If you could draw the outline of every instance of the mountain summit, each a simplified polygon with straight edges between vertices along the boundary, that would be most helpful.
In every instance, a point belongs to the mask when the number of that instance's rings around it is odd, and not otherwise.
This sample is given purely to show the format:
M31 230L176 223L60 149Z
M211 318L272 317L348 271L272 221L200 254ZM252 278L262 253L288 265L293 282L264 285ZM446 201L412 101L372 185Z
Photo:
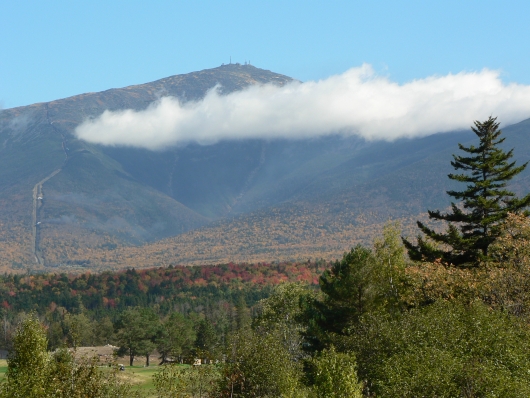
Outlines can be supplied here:
M441 134L414 140L400 140L393 142L367 142L356 137L344 138L337 136L301 140L270 140L250 139L219 142L211 145L191 144L159 151L89 144L76 138L73 130L87 118L100 116L105 110L142 110L163 96L177 97L181 102L201 100L212 87L219 86L223 95L257 84L286 85L292 78L248 65L230 64L215 68L161 79L154 82L75 96L55 101L4 110L0 114L0 235L1 265L4 270L82 267L100 268L167 264L171 262L193 263L251 259L304 258L321 255L339 255L355 241L370 234L370 225L392 218L415 217L429 207L439 207L447 204L444 194L450 154L456 150L456 143L473 138L467 133ZM530 149L527 138L530 123L526 121L506 129L508 145L517 146L516 155L528 160ZM523 190L528 186L526 174L517 182Z

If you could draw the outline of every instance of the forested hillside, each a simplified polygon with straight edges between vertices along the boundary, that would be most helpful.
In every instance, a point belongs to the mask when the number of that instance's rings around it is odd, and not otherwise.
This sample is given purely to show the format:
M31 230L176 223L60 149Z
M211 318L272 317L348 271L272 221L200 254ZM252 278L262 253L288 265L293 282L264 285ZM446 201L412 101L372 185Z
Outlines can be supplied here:
M213 266L170 266L165 268L131 269L115 272L72 274L3 275L0 279L0 300L2 308L8 313L26 312L34 310L41 314L59 306L70 312L85 310L91 313L100 313L104 312L117 314L128 307L140 306L145 307L157 306L162 312L167 313L183 305L204 305L209 302L213 303L223 299L231 301L236 297L242 295L251 305L266 296L274 285L287 282L298 282L311 285L317 283L318 276L329 264L322 261L302 263L280 263L236 264L232 263Z
M469 130L410 139L403 138L392 141L370 141L354 136L331 135L319 138L277 139L236 139L213 142L188 142L155 151L128 147L90 144L77 138L73 131L83 120L100 116L105 111L144 110L164 96L171 96L184 105L202 98L216 85L226 94L257 84L285 85L294 79L249 65L231 64L134 86L81 95L40 104L0 111L0 269L4 271L97 270L163 266L171 264L214 264L226 262L305 261L310 258L336 259L354 243L369 243L388 219L400 220L404 228L412 233L413 221L430 207L443 208L450 204L443 192L454 187L445 177L451 170L448 158L458 142L466 143L473 138ZM526 159L530 151L530 122L526 120L513 126L501 126L514 147L516 159ZM524 192L530 185L526 170L512 183L517 192Z

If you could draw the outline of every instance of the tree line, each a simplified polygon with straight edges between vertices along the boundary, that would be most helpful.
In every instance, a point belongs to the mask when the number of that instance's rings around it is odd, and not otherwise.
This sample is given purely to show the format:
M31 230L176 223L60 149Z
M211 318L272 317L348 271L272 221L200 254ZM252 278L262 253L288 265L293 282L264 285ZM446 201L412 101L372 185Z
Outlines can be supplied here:
M319 260L311 262L293 262L246 264L226 264L196 267L174 266L93 274L70 275L66 274L6 275L0 277L0 308L1 324L0 345L9 350L16 326L27 313L34 311L46 327L49 349L54 349L66 343L71 344L73 331L80 330L77 335L78 345L89 346L109 344L115 340L115 328L123 313L131 309L142 308L155 313L161 322L171 314L177 312L196 323L203 318L218 326L215 333L221 334L234 317L236 305L242 299L250 308L261 299L269 295L274 285L288 281L299 281L310 284L316 284L320 273L328 266L328 262Z

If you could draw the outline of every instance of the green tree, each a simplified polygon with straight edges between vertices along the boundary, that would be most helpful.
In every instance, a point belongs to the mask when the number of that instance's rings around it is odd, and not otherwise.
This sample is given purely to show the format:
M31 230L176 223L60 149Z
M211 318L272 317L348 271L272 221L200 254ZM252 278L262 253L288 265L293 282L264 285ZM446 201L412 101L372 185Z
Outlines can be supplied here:
M13 342L13 349L11 357L8 360L8 368L6 374L6 381L3 385L3 392L2 396L9 397L24 397L29 398L46 396L46 390L49 372L50 357L47 351L47 340L45 331L35 314L31 314L21 323L16 332Z
M140 351L146 358L146 366L150 366L150 356L152 352L156 349L157 342L160 337L161 331L161 325L159 316L150 308L143 308L139 310L140 314L140 318L139 322L144 332L141 346Z
M300 306L300 301L306 297L312 297L315 293L299 283L282 283L274 288L274 290L270 297L259 302L257 308L258 314L253 321L253 328L263 333L268 333L277 331L284 346L290 354L292 360L299 360L303 357L302 348L302 341L301 332L306 329L301 321L302 312Z
M47 333L48 343L48 347L51 351L65 344L65 333L63 329L63 321L53 321L48 324Z
M277 332L260 334L250 329L245 329L232 336L227 355L227 360L222 369L222 376L219 382L219 397L302 397L306 394L300 382L301 376L301 362L292 362L289 353L281 342L281 338Z
M83 313L73 315L71 314L66 314L63 323L63 329L66 330L66 334L68 341L68 345L75 348L79 346L91 346L94 342L94 328L93 324L87 316Z
M240 295L237 301L236 306L236 329L239 330L250 327L251 322L251 318L249 309L243 295Z
M453 155L454 160L450 162L455 170L462 170L462 174L448 174L449 179L467 184L466 189L462 191L446 191L449 196L460 201L459 205L453 202L451 212L429 211L429 218L448 222L448 230L444 233L439 233L418 221L418 226L427 239L419 236L417 246L403 238L411 259L421 261L432 261L441 260L444 264L460 267L473 267L478 265L480 261L488 258L490 245L500 234L500 226L509 213L518 213L530 204L530 194L520 199L512 192L506 188L507 182L525 169L528 163L516 167L515 162L510 160L513 155L513 149L507 152L499 147L506 138L500 138L501 132L495 118L491 117L484 122L475 121L472 130L479 139L479 145L467 147L459 143L459 147L466 155Z
M96 324L96 327L94 331L94 335L95 341L97 345L104 345L109 344L113 341L114 329L112 322L108 316L99 319Z
M175 312L170 315L163 324L161 335L157 342L157 350L161 357L162 363L163 364L169 360L170 358L174 360L179 359L181 363L182 357L190 353L196 338L192 322L181 314Z
M204 359L211 359L216 356L218 348L218 337L212 324L208 319L201 319L196 327L196 331L195 350L197 356Z
M373 282L374 255L371 249L358 245L349 252L345 254L340 262L336 262L329 270L324 271L319 280L320 288L325 297L324 301L316 303L322 317L320 321L324 323L327 330L334 333L342 333L348 326L357 321L359 317L370 309L374 301L376 292Z
M314 390L318 398L326 398L330 397L341 398L362 398L362 383L358 382L355 357L353 353L337 353L333 346L328 350L324 350L312 359Z
M139 355L146 355L146 366L150 365L150 354L156 347L156 341L160 332L159 318L150 308L133 308L125 311L120 318L116 326L117 330L116 337L119 347L118 353L129 355L131 367L135 357Z
M374 279L376 295L375 301L378 307L385 308L390 311L398 311L403 309L403 296L407 294L411 287L411 282L406 273L406 269L410 264L406 257L406 250L400 236L400 227L399 223L396 222L385 225L382 236L374 239L374 267L372 271L372 275Z
M322 294L322 299L309 297L302 302L303 314L307 328L303 333L307 343L306 349L319 351L329 345L334 337L348 335L358 323L362 316L370 312L384 311L393 313L400 312L402 304L402 297L408 286L408 279L405 273L406 265L404 247L399 238L399 233L396 224L390 224L385 227L382 238L374 240L374 250L358 245L349 252L345 254L340 262L336 262L329 270L324 271L319 281Z

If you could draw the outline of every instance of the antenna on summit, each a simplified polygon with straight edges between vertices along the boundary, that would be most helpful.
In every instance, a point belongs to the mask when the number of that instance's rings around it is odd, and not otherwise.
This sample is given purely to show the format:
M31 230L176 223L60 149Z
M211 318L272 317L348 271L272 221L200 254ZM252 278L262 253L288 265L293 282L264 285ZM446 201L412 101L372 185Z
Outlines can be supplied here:
M230 65L231 63L231 55L230 57Z

